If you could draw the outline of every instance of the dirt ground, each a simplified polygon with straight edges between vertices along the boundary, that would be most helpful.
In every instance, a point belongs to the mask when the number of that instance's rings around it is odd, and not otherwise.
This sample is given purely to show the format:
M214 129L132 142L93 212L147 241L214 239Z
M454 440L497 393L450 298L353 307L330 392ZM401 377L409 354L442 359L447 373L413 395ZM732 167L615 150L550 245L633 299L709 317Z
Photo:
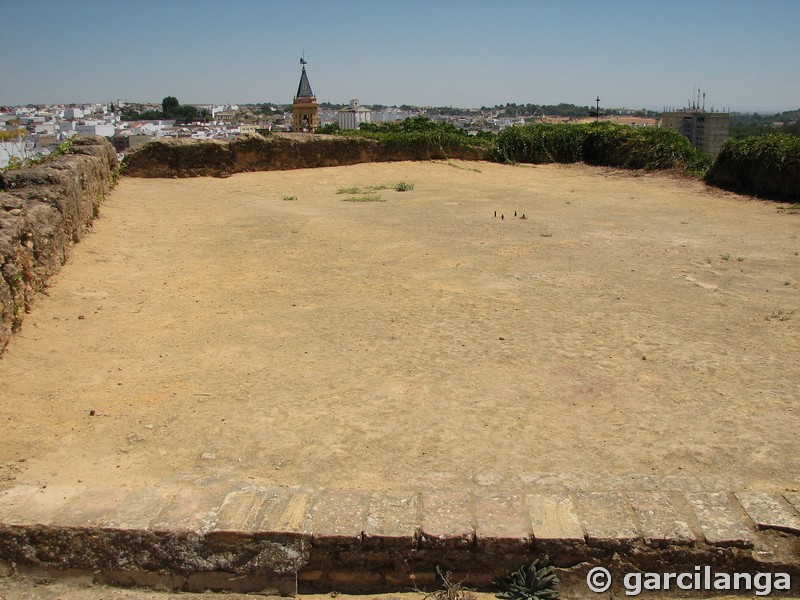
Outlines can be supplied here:
M795 490L800 488L800 215L767 203L709 189L698 182L576 165L508 166L486 163L432 162L381 164L235 175L228 179L159 180L123 178L102 207L100 218L34 307L0 363L0 490L17 484L94 483L120 486L252 483L347 489L410 490L473 488L631 489L678 486L720 489ZM377 190L380 201L352 203L340 188L390 185L402 181L415 185L413 191Z

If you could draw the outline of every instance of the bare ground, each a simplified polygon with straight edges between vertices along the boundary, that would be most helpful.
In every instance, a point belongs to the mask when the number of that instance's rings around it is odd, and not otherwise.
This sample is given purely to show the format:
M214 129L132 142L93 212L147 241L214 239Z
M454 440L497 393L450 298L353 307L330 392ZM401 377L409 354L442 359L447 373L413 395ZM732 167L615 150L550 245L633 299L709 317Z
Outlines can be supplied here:
M101 217L31 313L0 363L0 489L10 485L91 482L120 486L255 483L350 489L421 489L483 486L616 489L669 488L788 490L800 488L800 286L800 215L778 210L778 206L708 189L698 182L575 166L512 167L485 163L435 162L382 164L237 175L228 179L156 180L124 178L103 206ZM398 183L414 183L412 192L376 191L382 202L347 202L337 189Z

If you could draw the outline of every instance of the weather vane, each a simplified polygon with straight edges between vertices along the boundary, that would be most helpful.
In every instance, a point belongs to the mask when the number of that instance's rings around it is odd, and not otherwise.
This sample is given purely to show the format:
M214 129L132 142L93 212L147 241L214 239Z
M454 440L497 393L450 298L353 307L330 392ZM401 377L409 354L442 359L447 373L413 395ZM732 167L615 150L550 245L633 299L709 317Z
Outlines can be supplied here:
M303 52L300 60L300 64L302 65L306 65L307 63L307 62L304 58L304 50Z

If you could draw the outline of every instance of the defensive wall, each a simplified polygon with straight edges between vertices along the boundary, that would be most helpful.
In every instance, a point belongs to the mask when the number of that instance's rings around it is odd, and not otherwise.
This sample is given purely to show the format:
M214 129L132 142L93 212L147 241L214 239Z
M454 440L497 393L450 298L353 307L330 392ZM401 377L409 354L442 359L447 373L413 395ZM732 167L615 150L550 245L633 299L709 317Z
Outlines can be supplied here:
M486 151L480 148L459 146L421 147L394 147L372 139L310 134L272 134L267 137L257 135L243 136L229 142L210 140L179 140L155 141L134 149L124 158L124 175L138 177L186 177L205 176L224 177L243 172L342 166L370 162L446 159L480 160L485 158Z
M12 334L21 328L24 315L30 308L35 294L45 289L49 280L67 260L71 246L82 238L97 214L101 203L112 187L117 165L116 153L110 143L101 138L75 138L68 153L36 166L0 173L0 317L0 353L4 350Z

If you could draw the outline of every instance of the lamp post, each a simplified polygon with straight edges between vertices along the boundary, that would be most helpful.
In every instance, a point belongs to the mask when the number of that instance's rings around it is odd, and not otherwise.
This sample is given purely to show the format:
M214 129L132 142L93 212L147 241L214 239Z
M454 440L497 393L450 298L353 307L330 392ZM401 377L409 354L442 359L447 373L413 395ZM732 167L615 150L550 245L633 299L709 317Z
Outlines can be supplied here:
M599 95L596 99L596 122L599 122L599 104L600 100Z

